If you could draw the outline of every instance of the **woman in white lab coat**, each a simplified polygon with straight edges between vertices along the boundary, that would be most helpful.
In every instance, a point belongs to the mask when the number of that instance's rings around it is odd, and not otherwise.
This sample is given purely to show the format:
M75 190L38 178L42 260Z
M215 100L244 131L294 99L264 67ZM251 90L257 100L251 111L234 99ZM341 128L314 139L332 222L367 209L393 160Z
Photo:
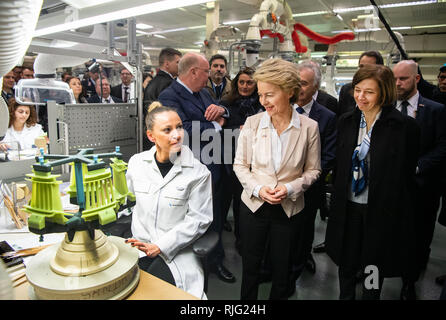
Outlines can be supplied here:
M37 123L37 115L34 106L24 105L19 104L13 97L8 100L9 116L9 126L3 139L0 143L0 150L6 151L9 149L18 150L31 149L35 143L35 139L45 134L41 125Z
M176 286L200 298L207 298L203 291L204 279L203 271L199 260L192 251L192 244L207 230L213 219L212 203L211 176L207 168L196 159L190 149L182 144L184 134L181 120L174 109L161 106L157 101L150 106L146 121L148 138L155 144L150 150L132 156L129 162L126 176L129 189L136 197L136 204L133 211L132 224L131 230L133 238L125 241L144 252L147 256L140 259L139 267L153 274L160 273L165 275L160 278L173 278ZM166 276L166 263L168 268ZM152 110L154 105L158 107Z

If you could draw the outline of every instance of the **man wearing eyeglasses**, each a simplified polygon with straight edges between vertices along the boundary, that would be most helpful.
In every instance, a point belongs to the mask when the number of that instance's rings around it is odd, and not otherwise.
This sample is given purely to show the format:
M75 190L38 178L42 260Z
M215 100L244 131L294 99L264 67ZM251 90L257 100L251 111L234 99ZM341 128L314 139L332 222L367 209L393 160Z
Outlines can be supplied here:
M209 79L207 83L207 88L209 92L214 99L219 102L223 100L230 95L231 87L231 82L227 75L227 61L225 57L221 54L213 55L209 61L210 69Z
M178 77L160 94L158 99L163 105L175 108L183 123L184 129L187 133L185 141L200 161L205 164L211 173L212 179L213 213L213 221L210 228L218 233L219 239L217 246L208 259L212 270L220 280L231 283L236 281L234 275L223 266L224 251L221 239L222 227L223 180L226 174L223 162L223 146L221 142L222 127L229 116L229 112L225 107L218 105L205 88L209 77L210 67L205 57L197 53L188 52L180 60L178 66ZM221 148L217 151L214 147Z
M446 105L446 63L439 69L439 73L437 77L438 81L438 86L433 89L433 91L432 100L436 101L442 104Z
M123 82L119 85L112 87L111 91L111 95L116 97L120 99L125 103L129 102L130 98L130 85L133 78L133 75L126 68L122 68L120 74L121 82Z

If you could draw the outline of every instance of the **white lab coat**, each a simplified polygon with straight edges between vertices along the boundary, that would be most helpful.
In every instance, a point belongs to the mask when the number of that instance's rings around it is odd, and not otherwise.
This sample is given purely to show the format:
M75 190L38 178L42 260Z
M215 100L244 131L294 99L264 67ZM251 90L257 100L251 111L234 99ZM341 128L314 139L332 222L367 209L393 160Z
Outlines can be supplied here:
M22 131L15 131L13 126L9 127L6 132L5 136L1 142L6 143L10 145L11 149L16 150L18 149L17 142L20 144L20 150L31 149L34 144L37 137L44 135L44 130L43 132L42 127L40 124L36 124L33 126L28 127L25 125Z
M133 211L132 228L133 237L142 241L156 244L162 250L160 255L167 264L176 282L176 286L201 299L207 299L203 291L204 279L202 267L200 262L193 252L191 244L205 232L213 220L211 175L208 169L195 158L191 150L187 146L182 146L181 155L175 161L173 166L167 175L163 178L154 159L156 148L154 145L150 150L132 156L129 161L126 176L129 189L136 197L136 204Z

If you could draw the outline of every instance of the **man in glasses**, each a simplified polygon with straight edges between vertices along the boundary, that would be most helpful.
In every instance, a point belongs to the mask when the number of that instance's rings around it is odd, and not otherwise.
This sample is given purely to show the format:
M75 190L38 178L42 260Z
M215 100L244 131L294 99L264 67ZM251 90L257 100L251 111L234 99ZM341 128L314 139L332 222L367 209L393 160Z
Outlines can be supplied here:
M123 101L125 103L129 102L130 98L130 87L133 76L130 72L130 71L125 68L122 68L120 74L121 82L123 82L119 85L112 87L111 91L111 95L117 97Z

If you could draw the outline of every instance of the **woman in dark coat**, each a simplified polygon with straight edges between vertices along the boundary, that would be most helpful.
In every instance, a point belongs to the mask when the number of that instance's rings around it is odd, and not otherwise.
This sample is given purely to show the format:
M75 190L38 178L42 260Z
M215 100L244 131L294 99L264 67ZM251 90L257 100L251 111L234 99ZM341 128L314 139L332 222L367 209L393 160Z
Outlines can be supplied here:
M356 275L360 271L367 277L363 285L363 299L379 299L383 278L390 277L412 276L412 255L416 235L414 231L415 199L414 178L419 150L420 133L417 124L412 118L402 115L393 105L396 98L396 89L393 73L388 67L377 65L365 65L358 70L353 79L354 96L357 107L339 118L336 154L337 175L334 186L334 198L333 209L328 222L326 238L327 253L339 267L340 299L355 299ZM371 280L367 266L377 266L379 281L371 287L367 281Z
M264 111L264 107L260 104L257 92L257 85L253 78L254 69L247 67L238 72L231 83L231 91L227 99L221 101L221 103L228 108L230 116L222 128L239 131L248 117L260 112ZM228 188L224 188L230 191L225 194L223 213L225 222L230 205L232 199L233 203L234 227L234 232L236 240L235 245L239 253L241 246L238 221L239 217L240 199L243 188L235 175L231 164L226 164L228 175ZM231 137L232 155L231 156L232 163L235 156L235 150L238 134ZM225 145L230 146L226 142Z

